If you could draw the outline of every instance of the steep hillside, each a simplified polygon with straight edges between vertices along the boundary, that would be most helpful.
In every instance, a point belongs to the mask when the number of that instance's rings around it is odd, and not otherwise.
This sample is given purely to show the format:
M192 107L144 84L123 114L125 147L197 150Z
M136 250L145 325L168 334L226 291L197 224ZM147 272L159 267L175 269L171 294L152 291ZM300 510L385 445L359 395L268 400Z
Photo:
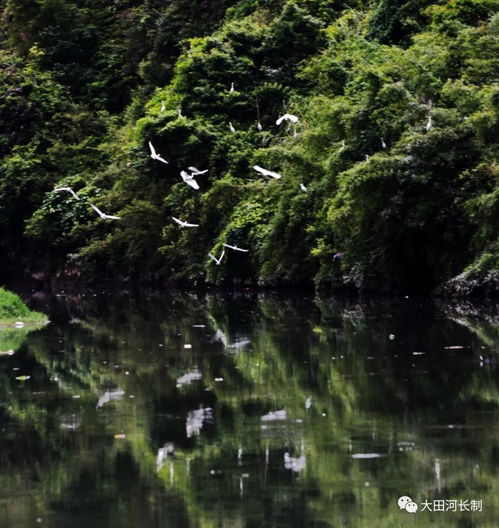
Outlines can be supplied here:
M499 0L406 1L382 0L369 4L319 1L125 2L46 0L8 0L1 9L3 22L0 91L0 226L4 276L21 268L34 273L150 281L185 280L194 283L283 285L300 283L379 290L430 291L437 287L466 294L499 291L499 174L497 162L499 130ZM192 166L209 171L184 183L180 173ZM169 164L150 158L149 142ZM281 179L260 174L254 165L281 175ZM90 204L119 219L100 218ZM77 195L53 191L54 187L71 187ZM276 124L277 119L287 113L299 118ZM181 228L171 217L199 225ZM222 244L249 250L239 252Z

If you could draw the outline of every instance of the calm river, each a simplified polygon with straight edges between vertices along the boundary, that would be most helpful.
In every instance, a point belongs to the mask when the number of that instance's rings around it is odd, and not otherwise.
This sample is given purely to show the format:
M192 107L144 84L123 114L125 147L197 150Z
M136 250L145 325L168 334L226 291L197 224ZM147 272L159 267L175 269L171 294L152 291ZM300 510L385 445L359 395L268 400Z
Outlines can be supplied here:
M499 321L490 311L455 305L434 307L408 298L397 302L356 303L297 296L192 294L119 296L102 293L73 296L61 292L50 296L36 295L31 306L50 314L51 324L29 333L24 329L0 333L0 526L7 528L49 527L60 528L294 528L497 527L499 523Z

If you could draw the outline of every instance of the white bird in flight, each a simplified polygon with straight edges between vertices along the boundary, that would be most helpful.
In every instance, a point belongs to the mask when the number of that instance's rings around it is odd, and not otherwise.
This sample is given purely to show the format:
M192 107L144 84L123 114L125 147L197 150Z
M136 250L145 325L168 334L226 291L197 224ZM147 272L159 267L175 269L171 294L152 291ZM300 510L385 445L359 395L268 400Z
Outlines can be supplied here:
M291 114L287 114L287 113L277 119L276 121L276 125L280 125L284 120L290 121L294 123L297 123L299 119L298 118L297 116Z
M150 141L148 142L151 154L150 155L151 158L162 162L166 164L169 162L164 159L157 153L156 152L151 142Z
M230 244L223 243L223 247L224 246L235 251L243 252L247 252L249 251L248 249L244 249L240 248L236 245L237 246L228 245Z
M59 188L54 188L54 192L62 192L64 191L70 193L74 198L79 200L80 199L78 195L75 193L71 187L63 187Z
M229 126L230 130L232 133L236 133L236 129L234 127L231 122L229 122Z
M90 205L95 212L103 219L116 220L121 219L121 217L117 216L109 215L102 212L99 208L92 204L90 204Z
M197 190L199 190L199 186L197 182L194 178L192 174L187 173L187 172L182 170L180 173L182 178L184 182L193 188Z
M224 250L223 250L219 258L217 259L212 253L208 253L209 257L217 264L215 265L220 265L221 262L224 256L225 252Z
M282 176L281 174L274 172L268 170L263 168L258 165L255 165L253 166L254 170L255 170L263 175L270 176L276 179L280 179Z
M191 166L189 166L188 169L192 174L194 176L200 175L204 174L208 172L208 169L204 170L200 170L195 167Z
M300 183L300 188L303 192L307 192L307 187L302 183Z
M188 228L193 227L197 227L200 225L198 224L194 224L183 221L175 217L172 217L172 218L176 223L182 227Z

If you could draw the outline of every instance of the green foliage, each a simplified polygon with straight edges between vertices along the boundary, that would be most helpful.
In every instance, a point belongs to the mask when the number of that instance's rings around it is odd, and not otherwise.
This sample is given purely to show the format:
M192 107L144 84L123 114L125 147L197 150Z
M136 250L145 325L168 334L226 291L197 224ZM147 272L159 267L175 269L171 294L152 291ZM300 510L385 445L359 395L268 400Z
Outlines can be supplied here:
M4 9L5 49L14 47L23 59L2 50L0 149L0 228L3 251L34 270L33 261L49 270L72 265L90 275L151 280L178 279L196 282L282 284L314 281L318 285L418 289L440 284L467 270L497 270L497 139L499 135L499 20L496 0L435 2L428 0L379 0L371 5L307 0L266 2L217 0L209 13L198 4L177 0L164 6L155 3L48 0L33 3L9 0ZM179 173L191 165L209 172L197 177L199 192L184 184ZM220 266L208 258L209 252L220 256L225 243L249 249L248 254L227 250ZM90 208L91 202L123 219L103 223ZM255 163L284 176L278 180L260 176L252 167ZM54 185L72 186L82 199L51 191ZM168 166L149 157L149 140L169 162ZM298 115L299 122L276 125L276 118L286 112ZM172 221L172 216L198 224L200 228L182 229Z
M1 287L0 288L0 323L4 324L17 320L25 322L34 321L43 321L47 318L42 314L30 311L19 296Z

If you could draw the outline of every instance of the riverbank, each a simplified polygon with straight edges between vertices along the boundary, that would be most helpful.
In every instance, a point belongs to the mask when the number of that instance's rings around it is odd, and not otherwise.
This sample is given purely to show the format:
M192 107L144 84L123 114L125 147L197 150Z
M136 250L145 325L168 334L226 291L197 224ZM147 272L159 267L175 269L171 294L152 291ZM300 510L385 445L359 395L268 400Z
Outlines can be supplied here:
M0 330L2 330L13 326L20 327L46 324L48 320L47 316L42 313L30 310L18 295L5 289L0 286Z

